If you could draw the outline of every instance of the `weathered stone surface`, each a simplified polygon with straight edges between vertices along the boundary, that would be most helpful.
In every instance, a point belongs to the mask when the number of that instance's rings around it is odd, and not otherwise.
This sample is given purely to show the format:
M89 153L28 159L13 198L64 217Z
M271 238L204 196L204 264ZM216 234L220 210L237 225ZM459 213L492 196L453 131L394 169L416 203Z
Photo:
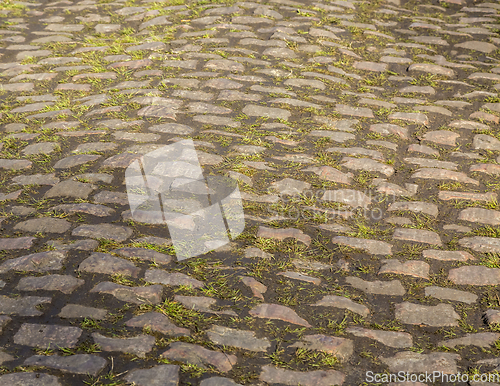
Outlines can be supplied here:
M311 386L319 386L342 385L345 378L344 374L335 370L329 370L325 371L321 370L305 372L296 371L281 369L267 365L262 367L262 371L259 377L261 381L271 384L298 385Z
M78 270L83 272L100 273L112 275L113 274L118 274L135 277L138 277L141 268L136 267L133 263L124 259L105 253L92 253L91 256L86 259L79 265Z
M39 316L44 313L35 308L42 304L51 303L52 299L49 297L27 296L25 297L11 297L0 295L0 313L3 314L13 315L28 316Z
M346 332L354 335L354 336L370 338L382 343L387 346L397 348L401 348L412 347L413 343L412 337L409 333L390 331L375 330L371 330L359 327L350 327L346 329Z
M317 285L321 284L321 279L302 274L302 273L290 271L284 271L286 272L281 272L276 275L278 275L286 277L291 279L298 280L299 280Z
M166 254L158 252L154 250L150 249L127 247L113 250L110 252L118 254L125 257L133 258L137 258L141 260L153 262L157 264L166 265L172 261L172 257Z
M434 306L425 306L408 302L404 302L395 305L395 318L406 324L425 325L433 327L446 326L458 326L458 321L460 317L454 310L452 306L448 304L441 304Z
M399 202L395 202L389 205L387 211L410 211L418 213L424 213L434 217L438 216L438 209L437 205L430 203L414 201L401 201Z
M295 343L288 347L297 347L309 350L315 350L325 352L333 355L341 361L347 361L353 353L354 343L348 339L317 334L319 335L307 335L303 337L301 341Z
M248 276L240 276L239 278L245 285L249 286L254 296L259 298L264 301L264 297L265 296L261 295L267 291L267 287L253 278Z
M160 365L147 369L135 369L125 376L125 380L128 382L138 386L178 386L179 378L179 366L175 365Z
M150 312L134 317L126 322L125 325L129 327L136 327L143 328L147 327L154 331L159 332L163 334L177 336L185 336L190 334L188 329L178 327L172 323L168 317L160 313L156 312Z
M18 223L14 227L15 230L37 233L39 232L44 233L64 233L71 228L71 224L69 221L62 219L46 217L47 218L40 218L32 219Z
M385 281L374 281L372 282L363 280L363 279L355 277L347 277L346 282L352 286L370 294L399 296L403 296L406 292L405 289L399 280Z
M109 224L100 224L98 225L82 225L76 228L72 231L72 235L75 236L88 237L98 239L102 238L107 239L113 240L118 242L122 242L128 239L133 233L132 229L128 228L128 227Z
M316 306L331 307L347 309L353 312L361 315L367 317L370 313L369 309L365 306L361 304L355 302L345 297L341 296L327 295L322 298L321 300L311 306Z
M110 294L122 301L137 304L158 304L162 301L163 289L162 285L156 285L144 287L130 287L110 282L101 282L94 287L90 292L97 292Z
M454 261L452 260L461 261L473 260L476 258L469 253L465 251L452 251L436 250L430 249L423 251L423 257L431 259L447 261Z
M391 259L383 261L383 265L380 269L378 273L379 274L387 273L392 274L398 274L411 276L425 279L429 279L429 272L430 266L426 263L421 261L415 260L407 261L403 263L396 259Z
M96 308L83 306L75 304L67 304L61 310L61 312L57 315L62 318L88 318L97 320L101 320L106 318L108 311L104 309L100 309Z
M189 296L175 295L174 300L180 303L187 308L195 310L200 312L204 312L218 315L220 314L225 315L238 316L235 312L231 310L216 311L209 308L217 303L216 299L211 298L207 297L197 296Z
M29 249L32 245L33 240L35 240L35 237L14 237L10 238L0 238L0 250L8 250L25 249ZM1 270L1 265L0 267L0 272Z
M454 374L458 373L457 362L460 358L459 354L437 352L426 354L422 354L410 351L398 352L394 357L380 357L381 361L386 364L391 372L396 373L400 371L412 373L421 373L437 371L446 374Z
M16 288L21 291L35 291L39 290L58 291L68 294L72 292L79 287L84 284L84 280L75 278L75 277L68 275L47 275L45 276L35 277L33 276L21 278Z
M228 378L218 377L213 377L202 380L200 383L200 386L244 386Z
M275 304L269 304L265 303L257 306L253 308L249 311L249 314L257 318L276 319L291 323L300 325L306 327L312 327L306 320L298 316L297 313L290 308L281 305Z
M83 331L77 327L73 327L57 325L34 324L30 323L23 323L20 328L14 336L14 343L34 347L45 348L68 347L74 347L76 344Z
M112 215L114 212L114 210L105 206L87 203L82 203L78 204L63 204L55 206L49 209L52 211L61 211L65 213L84 213L89 214L100 217L104 217Z
M465 221L474 222L491 225L500 225L500 212L493 210L484 209L480 208L466 208L459 213L458 219Z
M213 342L219 345L236 347L252 351L259 351L266 352L271 346L270 342L265 338L260 339L255 336L255 332L233 329L221 326L213 325L210 330L207 331L208 338Z
M435 286L425 287L425 296L429 296L437 298L443 300L447 300L458 301L470 304L476 302L478 296L472 293L448 288L444 288Z
M197 345L180 342L175 342L170 344L170 348L161 355L161 357L196 365L206 369L206 365L210 365L216 367L220 372L229 372L237 362L237 357L234 355L226 354L221 352L209 350Z
M475 236L473 237L466 237L459 240L459 244L463 247L471 249L478 252L485 252L500 253L500 239L489 237Z
M279 240L283 240L287 238L294 238L299 241L309 246L311 240L310 236L304 234L301 230L293 228L281 229L276 229L264 227L260 226L256 237L269 238L273 238Z
M169 273L164 271L160 269L150 269L145 272L145 280L152 283L158 284L162 284L168 286L186 286L194 288L200 288L206 284L189 276L181 273Z
M0 381L2 384L14 386L28 386L32 385L41 386L62 386L62 384L56 376L36 372L20 372L14 373L7 374L0 376Z
M98 333L93 333L92 337L97 345L104 351L118 351L135 355L143 359L152 349L156 341L153 336L145 335L141 335L129 338L112 338L106 337Z
M0 266L0 273L11 271L47 272L45 271L60 270L62 267L62 263L66 258L68 252L62 251L50 251L44 252L36 253L4 261Z
M500 269L496 268L490 268L483 266L464 266L462 267L450 269L448 279L452 281L453 283L461 285L474 285L478 286L485 285L496 285L500 284Z
M500 334L492 332L484 332L482 333L478 333L468 334L462 338L458 338L441 341L438 345L441 346L452 348L459 346L474 346L486 348L490 347L492 344L500 338Z
M24 365L46 367L66 372L78 374L88 374L94 377L98 375L108 363L107 360L97 355L89 354L75 354L77 355L65 356L52 355L54 356L35 355L30 357L24 361Z
M436 245L442 245L441 239L437 233L430 231L420 229L398 228L394 232L393 237L394 239L406 241L411 241L420 243L424 243Z
M358 207L367 208L371 203L371 199L365 194L363 192L351 189L341 189L337 190L326 190L324 194L321 199L327 201L332 201L342 203L350 206L355 208Z
M378 255L392 255L391 247L392 248L391 244L384 242L376 240L364 239L352 237L340 236L336 236L332 238L332 244L338 244L348 246L352 248L359 249L363 250L371 254Z
M89 195L96 187L93 185L76 181L71 180L67 180L58 183L55 185L45 193L45 198L64 197L86 199Z

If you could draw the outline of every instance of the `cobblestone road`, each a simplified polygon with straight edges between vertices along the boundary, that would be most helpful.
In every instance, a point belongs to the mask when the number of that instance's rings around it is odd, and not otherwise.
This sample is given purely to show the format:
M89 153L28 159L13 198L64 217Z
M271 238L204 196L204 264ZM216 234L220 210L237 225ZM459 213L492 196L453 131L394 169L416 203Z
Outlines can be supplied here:
M0 366L0 385L109 385L172 386L289 385L300 386L369 385L364 373L431 372L479 374L496 371L500 363L500 206L497 200L500 186L500 2L360 1L150 1L40 1L0 3ZM124 172L131 163L158 148L192 138L205 175L225 175L238 180L245 213L245 230L227 245L203 255L178 261L167 226L146 224L131 215ZM395 385L421 385L425 383L391 383Z

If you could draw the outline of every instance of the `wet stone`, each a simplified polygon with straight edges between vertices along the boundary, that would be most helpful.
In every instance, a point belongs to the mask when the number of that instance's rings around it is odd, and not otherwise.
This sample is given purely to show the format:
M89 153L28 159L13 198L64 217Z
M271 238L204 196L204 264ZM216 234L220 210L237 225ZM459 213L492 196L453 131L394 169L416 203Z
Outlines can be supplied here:
M83 331L77 327L73 327L57 325L34 324L30 323L23 323L18 331L14 336L14 343L16 344L42 348L70 347L75 347L76 344Z
M163 291L163 287L160 285L155 285L144 287L130 287L110 282L101 282L94 287L90 292L94 292L111 294L119 300L136 304L158 304L162 301Z
M66 294L72 293L77 288L84 284L84 280L75 278L75 277L68 275L59 275L49 275L37 277L30 276L21 278L16 288L17 290L24 291L36 291L40 290L53 291L60 291Z
M275 304L270 304L264 303L252 308L249 312L250 315L259 318L272 319L276 319L306 327L312 327L308 322L297 315L296 312L289 308L281 305Z
M395 318L406 324L423 325L434 327L447 326L458 326L458 321L460 317L455 311L451 305L442 303L435 306L427 306L406 302L395 304Z
M100 224L96 225L82 225L73 230L72 233L73 236L77 236L88 237L98 239L103 238L113 240L118 242L122 242L128 239L133 233L132 229L128 228L128 227L109 224Z
M259 377L259 380L272 384L276 384L312 386L319 386L342 385L345 378L344 374L335 370L320 370L304 372L289 370L287 370L266 365L262 367L262 371Z
M37 366L50 368L59 370L63 372L67 372L77 374L88 374L94 377L108 364L107 360L97 355L87 354L75 354L77 355L65 356L52 355L54 356L35 355L30 357L24 361L24 365L29 366Z
M129 327L135 327L142 328L149 327L152 331L156 331L166 335L181 336L187 336L191 334L188 329L178 327L170 321L168 317L160 313L156 312L150 312L134 317L126 322L125 325Z
M363 291L371 294L382 295L398 296L402 296L407 292L399 280L383 281L376 281L370 282L357 277L347 277L346 282L352 286Z
M267 338L260 339L255 337L255 332L233 329L221 326L213 325L209 331L208 329L207 335L212 342L219 345L236 347L252 351L261 351L266 352L271 346Z
M68 304L63 307L58 315L61 318L67 319L78 318L86 318L98 320L102 320L106 318L108 311L104 309L89 307L84 306L76 304Z
M153 336L145 335L141 335L129 338L112 338L106 337L98 333L93 333L92 337L95 343L104 351L118 351L135 355L143 359L152 349L155 344L156 340Z
M199 366L203 368L207 368L206 365L210 365L213 366L222 372L226 372L230 371L237 361L237 357L234 355L226 354L221 352L209 350L197 345L181 342L175 342L170 344L169 349L160 355L163 357L169 359Z
M364 337L372 339L377 341L387 346L395 348L403 348L412 347L413 343L412 336L408 333L391 331L371 330L365 328L357 327L350 327L346 329L346 332L358 337Z
M124 379L128 382L138 386L178 386L179 378L179 366L175 365L160 365L147 369L136 369L131 371Z
M71 228L71 223L68 221L63 219L53 218L48 217L44 218L31 219L17 224L14 227L15 230L37 233L41 232L44 233L64 233Z
M13 315L28 316L39 316L44 314L40 311L35 307L42 304L51 303L52 299L49 297L43 297L31 296L11 298L11 297L0 295L0 313L3 314Z
M448 288L444 288L435 286L425 287L425 296L429 296L437 298L441 300L445 300L458 301L463 302L469 304L475 303L478 297L478 296L472 293Z
M66 258L68 252L52 251L40 252L4 261L0 266L0 273L4 273L10 271L18 271L41 272L56 270L60 270L62 267L62 263Z
M83 272L100 273L112 275L113 274L120 274L137 278L141 268L136 267L132 262L106 253L92 253L91 256L86 259L79 265L78 270Z
M352 355L354 346L352 341L348 339L324 335L319 334L315 335L306 335L301 340L288 347L297 347L309 350L315 350L331 354L342 361L347 361Z
M369 309L365 306L361 304L355 302L345 297L341 296L328 295L323 297L324 298L311 306L333 307L338 308L347 309L364 317L367 317L370 313Z

